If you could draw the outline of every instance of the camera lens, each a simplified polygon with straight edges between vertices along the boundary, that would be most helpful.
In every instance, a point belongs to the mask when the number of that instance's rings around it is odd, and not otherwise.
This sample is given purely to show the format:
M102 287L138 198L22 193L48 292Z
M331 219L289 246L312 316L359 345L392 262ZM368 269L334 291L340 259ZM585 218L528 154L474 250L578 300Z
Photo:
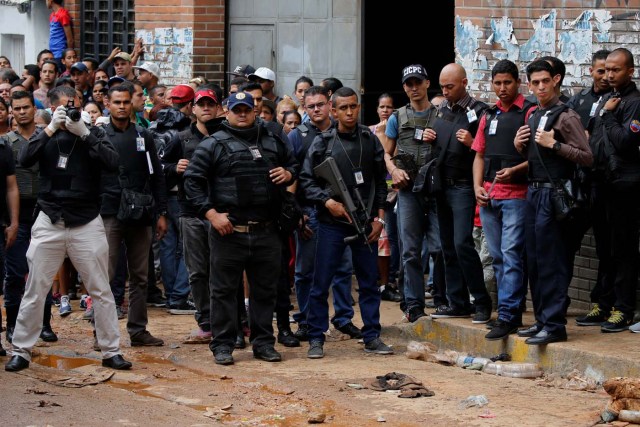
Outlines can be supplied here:
M67 117L68 117L73 121L77 122L80 121L81 117L81 113L78 109L74 108L71 108L67 110Z

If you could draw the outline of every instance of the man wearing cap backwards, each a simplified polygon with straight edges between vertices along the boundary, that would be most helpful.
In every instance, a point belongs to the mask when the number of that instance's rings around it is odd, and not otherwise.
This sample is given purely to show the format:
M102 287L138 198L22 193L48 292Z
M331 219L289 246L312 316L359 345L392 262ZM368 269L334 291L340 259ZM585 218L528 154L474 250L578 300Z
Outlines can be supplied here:
M187 198L211 224L211 267L215 274L210 286L211 303L211 328L213 337L210 346L217 364L227 365L234 363L232 353L237 334L237 291L242 284L243 271L246 271L250 289L251 340L254 357L270 362L281 361L281 356L274 348L275 340L272 323L281 258L281 241L276 221L280 210L279 190L291 184L296 178L299 166L288 146L275 138L261 123L257 123L251 94L241 92L229 96L227 119L220 130L204 140L197 148L184 174L184 185Z
M390 158L399 153L409 153L419 168L434 158L433 138L429 139L430 133L437 115L437 110L428 100L427 93L430 83L426 70L418 63L404 68L402 74L402 86L411 103L402 107L388 119L383 142L385 149L385 164L394 184L399 188L398 199L398 218L400 237L402 241L402 260L404 271L404 283L399 284L404 296L404 301L401 305L408 320L412 322L425 315L425 294L423 256L422 252L424 236L427 235L427 250L434 258L434 284L436 305L447 302L443 297L444 289L444 267L440 247L439 230L435 204L434 200L426 200L421 194L412 192L414 183L411 179L406 164Z
M166 236L160 243L160 259L162 279L171 314L194 314L196 309L192 302L188 299L190 291L188 276L184 261L182 240L180 239L179 226L178 182L174 180L166 185L167 197L167 215L168 227ZM165 150L173 144L179 133L189 128L192 122L191 117L193 108L194 92L191 86L184 84L174 86L171 93L172 107L161 110L158 114L157 120L151 124L150 129L153 133L160 158L164 156Z
M88 102L93 100L92 95L92 84L91 84L89 71L86 65L82 62L75 62L70 69L71 78L75 84L75 89L80 90L83 95L83 105Z
M263 92L263 96L268 99L272 101L277 105L283 98L277 95L276 95L274 91L276 74L272 70L266 67L260 67L253 73L248 76L249 80L257 82L262 86Z
M172 187L177 183L178 193L180 236L189 243L184 246L184 262L188 273L189 283L196 310L195 316L199 329L191 335L191 340L208 343L211 338L209 279L209 260L210 256L209 241L210 222L198 215L198 210L186 197L184 190L184 173L197 146L206 136L217 131L225 117L215 117L218 109L218 99L214 91L210 89L201 89L195 93L193 109L196 121L174 138L165 150L161 160L162 161L168 188Z
M474 297L475 313L472 323L487 323L491 318L492 302L484 283L482 267L478 253L475 249L472 235L476 201L472 177L472 165L476 154L470 149L479 124L479 120L487 105L471 97L466 89L468 83L465 70L460 64L452 63L445 66L440 73L440 86L445 99L441 105L437 119L432 129L427 131L429 141L435 141L439 150L439 161L444 189L436 195L441 242L445 263L445 278L449 305L438 307L432 318L468 317L472 314L469 293Z

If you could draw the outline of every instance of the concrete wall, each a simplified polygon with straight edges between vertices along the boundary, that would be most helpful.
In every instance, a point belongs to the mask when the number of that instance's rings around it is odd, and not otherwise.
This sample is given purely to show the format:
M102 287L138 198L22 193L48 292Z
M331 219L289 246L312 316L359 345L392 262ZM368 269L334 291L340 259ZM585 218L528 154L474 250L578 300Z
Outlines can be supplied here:
M17 7L13 6L0 6L0 25L2 36L0 39L0 52L4 55L9 56L13 67L19 75L24 65L36 62L36 56L39 51L48 47L49 26L48 22L49 12L44 1L35 1L31 2L32 8L30 13L23 14L19 13ZM9 53L11 49L9 45L11 37L8 35L20 35L24 36L24 57L22 61L18 58L11 58Z

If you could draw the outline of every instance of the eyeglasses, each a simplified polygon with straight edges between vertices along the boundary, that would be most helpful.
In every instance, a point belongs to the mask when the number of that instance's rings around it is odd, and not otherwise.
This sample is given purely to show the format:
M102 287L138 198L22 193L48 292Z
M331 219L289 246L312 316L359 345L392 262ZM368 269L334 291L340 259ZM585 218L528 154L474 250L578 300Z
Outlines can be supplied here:
M305 108L312 111L316 109L321 109L327 105L329 103L325 102L318 102L320 103L313 104L309 104L305 105Z

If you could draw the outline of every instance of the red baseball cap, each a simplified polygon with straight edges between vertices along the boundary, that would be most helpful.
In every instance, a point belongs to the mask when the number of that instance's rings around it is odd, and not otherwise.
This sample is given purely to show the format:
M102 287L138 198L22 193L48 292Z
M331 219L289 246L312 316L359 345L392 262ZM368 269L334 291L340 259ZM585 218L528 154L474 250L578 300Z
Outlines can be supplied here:
M189 102L193 100L195 95L194 91L192 87L186 84L179 84L172 89L171 94L171 98L173 103L185 103Z
M198 103L200 99L206 98L210 98L214 103L218 104L218 100L214 91L210 89L205 89L207 90L199 90L199 91L195 93L194 103Z

